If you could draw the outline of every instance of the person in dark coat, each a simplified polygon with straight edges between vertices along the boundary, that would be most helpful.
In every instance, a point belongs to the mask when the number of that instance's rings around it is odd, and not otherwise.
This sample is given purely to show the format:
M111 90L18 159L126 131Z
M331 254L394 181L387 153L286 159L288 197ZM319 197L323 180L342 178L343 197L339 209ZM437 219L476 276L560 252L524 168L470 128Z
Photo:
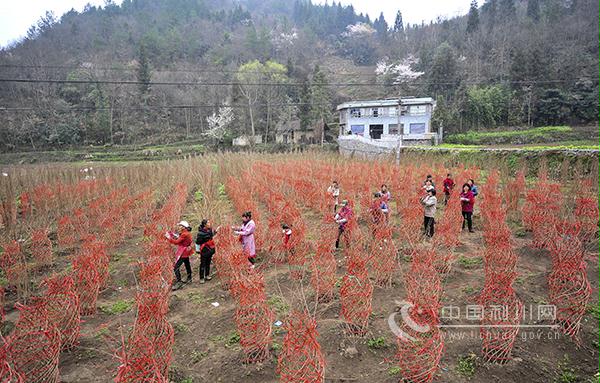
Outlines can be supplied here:
M210 275L210 265L212 260L212 256L215 254L216 250L215 244L213 238L217 233L219 229L218 226L214 231L211 226L211 222L207 219L203 219L201 222L196 239L196 253L200 255L201 260L199 269L200 279L200 283L202 284L212 279Z

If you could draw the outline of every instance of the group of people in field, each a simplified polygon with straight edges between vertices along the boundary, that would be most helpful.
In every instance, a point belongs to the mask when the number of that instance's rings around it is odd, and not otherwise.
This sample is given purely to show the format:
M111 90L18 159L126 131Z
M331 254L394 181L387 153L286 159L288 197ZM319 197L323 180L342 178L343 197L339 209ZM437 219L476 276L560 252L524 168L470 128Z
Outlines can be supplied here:
M425 236L429 237L433 237L435 230L435 219L438 201L436 196L437 194L434 182L432 176L428 175L423 183L424 195L419 199L424 209L424 216L423 231ZM478 189L473 179L470 179L463 184L460 193L461 209L463 218L462 229L468 228L469 232L474 232L472 220L475 198L478 194ZM456 185L451 173L448 173L443 182L444 204L447 205Z
M195 245L192 236L192 226L186 221L180 221L177 225L177 232L168 231L165 236L170 243L177 246L175 256L176 260L174 266L175 281L173 283L173 290L179 289L188 283L192 282L193 275L190 258L194 252L200 256L199 276L201 285L212 279L210 268L213 256L216 252L216 248L214 238L220 231L220 227L213 229L210 220L202 219L196 236ZM254 267L256 252L254 233L256 229L256 225L252 218L252 213L248 211L242 214L242 221L241 225L231 227L233 234L239 237L242 248L248 259L250 267ZM182 280L180 269L184 264L188 278Z
M438 202L436 189L432 175L428 175L422 185L423 193L419 201L423 207L424 218L423 225L423 234L428 237L433 237L435 230L435 220ZM339 241L346 228L347 223L349 218L353 213L346 200L339 201L340 195L340 185L335 179L326 191L330 197L334 212L336 214L335 219L339 226L338 235L336 242L336 248L339 248ZM473 221L472 221L475 198L478 194L478 189L473 179L470 179L463 184L460 194L461 207L463 218L462 229L468 228L469 232L473 232ZM382 223L387 223L389 219L389 204L392 197L387 185L383 184L378 191L373 194L374 202L370 209L371 214L373 218L373 223L377 224ZM447 205L451 195L457 185L449 172L443 182L444 199L443 203ZM342 207L338 213L338 206Z
M203 219L198 228L198 232L194 243L191 225L186 221L180 221L177 225L177 230L165 232L165 237L172 244L177 246L175 256L174 272L175 278L173 285L174 290L179 289L192 281L192 269L190 259L194 252L200 256L199 276L201 285L212 279L210 269L212 258L216 251L214 238L220 231L220 227L213 229L210 220ZM334 180L327 190L333 209L334 219L338 227L337 237L335 243L335 249L340 248L340 242L354 213L347 199L340 200L341 190L338 182ZM435 230L435 219L438 202L436 189L432 176L428 175L422 185L423 195L420 200L424 213L423 234L428 237L433 237ZM248 211L242 214L242 224L230 228L233 234L239 237L241 247L249 262L249 267L254 268L256 256L256 247L254 235L256 229L256 225L252 218L252 213ZM470 179L462 186L460 197L463 219L462 230L467 227L469 232L473 232L473 225L472 220L475 198L478 194L478 190L474 180ZM386 184L382 184L378 192L373 193L374 203L370 208L374 223L388 223L392 196ZM449 172L443 182L444 204L447 204L456 184ZM293 229L285 223L281 225L284 249L289 244ZM182 264L186 268L187 278L183 281L180 270Z

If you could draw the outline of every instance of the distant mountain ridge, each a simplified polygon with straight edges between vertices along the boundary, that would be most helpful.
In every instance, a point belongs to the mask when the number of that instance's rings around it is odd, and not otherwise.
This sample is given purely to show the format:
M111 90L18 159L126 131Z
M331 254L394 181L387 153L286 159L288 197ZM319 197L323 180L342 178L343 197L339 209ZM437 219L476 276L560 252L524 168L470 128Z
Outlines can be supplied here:
M0 77L4 80L0 89L0 148L6 150L91 144L152 142L201 136L212 127L206 117L217 113L226 102L233 106L235 118L218 141L255 129L272 141L276 123L298 117L306 128L322 118L335 125L334 104L348 99L386 97L401 95L432 96L439 101L434 124L444 123L447 132L498 126L595 123L598 119L598 2L589 0L489 0L472 7L468 15L422 25L404 25L400 12L392 26L382 16L372 19L338 3L316 5L308 1L264 0L221 1L211 0L124 0L120 6L108 1L104 7L89 6L81 13L70 11L57 20L50 13L29 30L27 37L0 52ZM256 100L252 101L239 85L239 69L254 61L283 65L282 80L290 85L273 87L266 71L256 80L266 84L256 91ZM26 78L33 82L7 81ZM50 79L60 83L35 82Z

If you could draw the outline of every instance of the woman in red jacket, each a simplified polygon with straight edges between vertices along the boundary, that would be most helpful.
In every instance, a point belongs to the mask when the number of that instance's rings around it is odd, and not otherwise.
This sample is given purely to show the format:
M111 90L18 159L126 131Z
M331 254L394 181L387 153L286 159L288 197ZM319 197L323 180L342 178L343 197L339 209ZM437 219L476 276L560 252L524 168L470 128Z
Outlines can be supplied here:
M469 232L473 233L472 223L472 219L473 211L475 200L473 192L471 190L471 186L467 183L465 183L462 188L462 193L461 191L460 197L462 209L462 213L464 220L463 219L462 229L465 230L465 222L468 226Z
M176 260L174 267L174 271L176 279L175 283L172 285L174 290L181 288L184 283L190 283L192 280L192 271L189 258L193 251L192 245L193 241L191 233L192 229L187 221L180 221L178 224L178 233L168 232L166 233L166 237L171 244L177 245ZM187 272L187 278L183 283L181 279L181 274L179 270L182 264L184 264Z

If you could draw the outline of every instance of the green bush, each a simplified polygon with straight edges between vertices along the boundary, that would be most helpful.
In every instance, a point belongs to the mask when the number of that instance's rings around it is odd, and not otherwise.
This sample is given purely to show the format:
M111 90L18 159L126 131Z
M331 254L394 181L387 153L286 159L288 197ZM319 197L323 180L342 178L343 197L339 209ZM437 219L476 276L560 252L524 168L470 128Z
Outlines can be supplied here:
M449 134L445 138L445 142L449 144L472 145L484 145L517 143L521 144L550 142L563 140L574 132L572 128L567 126L548 126L522 130L494 131L469 131L465 133L453 134Z

